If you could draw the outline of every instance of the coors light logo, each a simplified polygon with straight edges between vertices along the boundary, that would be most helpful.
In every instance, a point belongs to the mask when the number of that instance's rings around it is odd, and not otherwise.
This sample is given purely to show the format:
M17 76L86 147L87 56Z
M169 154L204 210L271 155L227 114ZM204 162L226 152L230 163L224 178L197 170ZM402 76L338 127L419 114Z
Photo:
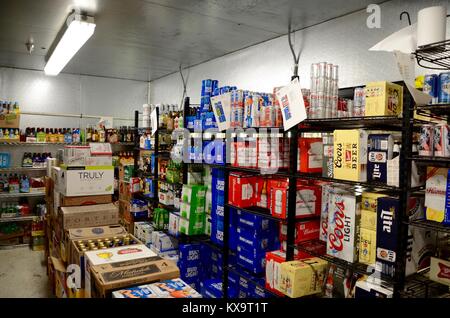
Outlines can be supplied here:
M351 200L348 200L345 195L336 194L335 193L331 212L330 210L328 229L328 240L327 253L336 257L349 261L353 261L353 242L352 237L353 229L352 225L353 221L352 212L352 205Z

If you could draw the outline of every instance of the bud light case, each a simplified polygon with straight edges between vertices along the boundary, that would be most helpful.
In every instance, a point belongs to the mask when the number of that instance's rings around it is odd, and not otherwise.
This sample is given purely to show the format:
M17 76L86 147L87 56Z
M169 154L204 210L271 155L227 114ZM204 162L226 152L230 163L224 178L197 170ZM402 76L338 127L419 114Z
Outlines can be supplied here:
M399 200L391 197L383 197L378 199L377 210L377 228L376 243L377 247L376 254L376 271L388 276L394 277L395 271L395 264L397 259L398 245L398 231L400 219L399 206Z

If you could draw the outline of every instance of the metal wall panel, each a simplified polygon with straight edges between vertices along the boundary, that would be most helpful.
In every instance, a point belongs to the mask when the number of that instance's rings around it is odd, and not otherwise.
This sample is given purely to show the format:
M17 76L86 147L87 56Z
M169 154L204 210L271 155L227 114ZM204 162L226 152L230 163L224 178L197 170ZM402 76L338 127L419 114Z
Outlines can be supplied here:
M422 8L434 5L447 5L450 13L450 6L448 1L425 1L421 0L405 1L397 0L381 4L381 29L369 29L366 25L368 13L364 10L297 32L296 37L296 48L302 43L303 50L300 60L300 67L299 71L302 87L309 88L310 63L325 61L340 65L340 87L362 85L370 81L381 80L395 81L401 79L392 54L379 52L368 52L369 48L387 36L407 25L407 20L399 21L399 14L405 10L409 11L414 24L417 20L417 12ZM196 66L185 70L185 74L189 77L187 91L193 103L199 103L202 79L211 78L219 80L219 85L235 85L243 89L267 92L271 92L273 87L286 85L292 74L293 60L288 45L287 36L279 38L254 46ZM182 95L182 82L178 73L150 82L150 103L179 103Z
M133 118L134 110L142 107L148 100L148 84L144 82L96 77L61 74L56 77L45 76L43 72L22 70L7 68L0 68L0 100L18 101L22 111L67 113ZM92 120L82 120L71 118L34 116L23 115L21 119L21 127L76 127L95 122ZM132 125L132 122L117 122L116 125Z

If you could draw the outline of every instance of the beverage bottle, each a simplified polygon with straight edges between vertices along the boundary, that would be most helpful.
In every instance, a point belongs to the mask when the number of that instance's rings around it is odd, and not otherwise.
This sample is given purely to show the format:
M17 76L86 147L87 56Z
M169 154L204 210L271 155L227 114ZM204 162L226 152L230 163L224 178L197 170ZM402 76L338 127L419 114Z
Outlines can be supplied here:
M66 132L64 128L60 128L58 132L58 142L60 143L64 143L65 134Z
M87 128L86 135L86 142L91 142L92 140L92 133L91 128Z
M4 135L4 139L9 139L10 138L9 131L8 129L5 129Z
M50 132L49 128L46 128L45 133L45 138L46 136L45 140L46 142L50 142Z
M73 137L72 137L73 135L70 129L71 128L67 128L65 132L64 138L64 142L69 144L73 142Z
M3 129L0 128L0 139L3 139L4 137Z
M29 193L30 191L30 185L28 177L25 175L23 175L20 181L20 192L23 193Z
M3 179L3 191L5 192L9 192L9 178L7 174L5 172Z
M19 104L17 101L15 102L13 107L14 111L15 114L19 114L20 113L20 109Z

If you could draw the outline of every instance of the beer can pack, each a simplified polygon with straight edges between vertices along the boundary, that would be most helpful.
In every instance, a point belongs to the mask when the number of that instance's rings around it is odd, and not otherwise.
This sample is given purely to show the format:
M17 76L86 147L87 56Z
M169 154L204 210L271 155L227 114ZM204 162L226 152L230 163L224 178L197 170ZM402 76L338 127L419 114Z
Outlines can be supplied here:
M355 88L354 92L354 96L353 111L352 116L357 117L363 117L365 114L365 88L363 87L358 87L360 88Z
M424 156L433 156L433 149L434 149L433 145L434 137L433 139L434 131L434 126L430 124L426 124L422 125L421 130L419 142L419 155Z
M439 90L439 86L438 88L439 83L439 79L438 75L434 74L429 74L431 75L425 75L424 78L423 92L431 96L432 98L432 103L436 103L438 102Z
M445 72L447 73L441 73L439 76L439 102L442 103L450 103L450 72Z
M450 157L450 133L449 126L446 124L439 124L434 127L433 141L434 139L434 155L440 157Z

